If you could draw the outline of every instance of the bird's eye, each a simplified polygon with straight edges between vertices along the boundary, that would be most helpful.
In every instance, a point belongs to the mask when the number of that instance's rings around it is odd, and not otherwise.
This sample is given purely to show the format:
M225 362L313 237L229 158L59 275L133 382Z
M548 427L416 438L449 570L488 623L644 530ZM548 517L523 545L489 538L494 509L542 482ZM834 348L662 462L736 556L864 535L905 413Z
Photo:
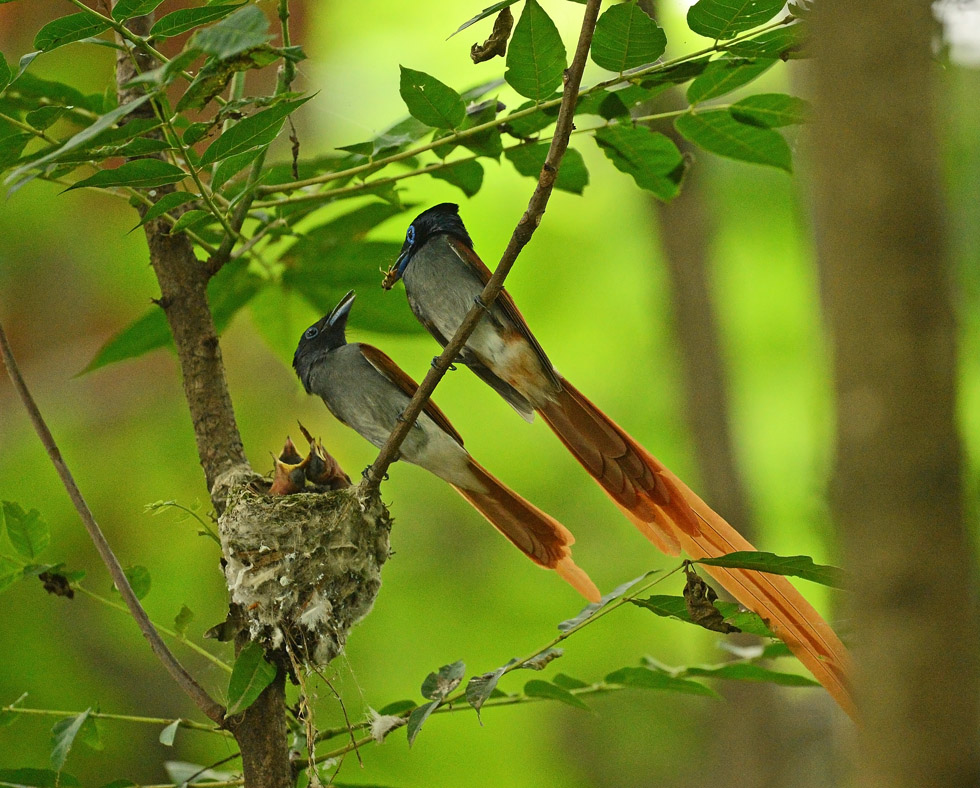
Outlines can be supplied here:
M415 238L415 230L414 225L410 225L406 233L406 242L410 245L414 244Z
M312 326L305 332L304 337L307 339L313 339L319 334L319 330L316 326Z

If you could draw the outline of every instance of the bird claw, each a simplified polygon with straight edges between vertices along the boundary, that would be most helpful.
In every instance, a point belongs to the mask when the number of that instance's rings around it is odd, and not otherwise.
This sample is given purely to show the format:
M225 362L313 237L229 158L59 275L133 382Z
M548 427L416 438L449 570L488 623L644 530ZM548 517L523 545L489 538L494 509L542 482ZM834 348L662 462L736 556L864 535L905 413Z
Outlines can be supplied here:
M473 300L476 305L489 314L490 314L490 307L482 300L481 296L477 295Z
M450 363L447 368L447 371L456 371L457 369L455 363ZM438 364L439 357L433 357L431 364L433 368L437 367L437 362Z

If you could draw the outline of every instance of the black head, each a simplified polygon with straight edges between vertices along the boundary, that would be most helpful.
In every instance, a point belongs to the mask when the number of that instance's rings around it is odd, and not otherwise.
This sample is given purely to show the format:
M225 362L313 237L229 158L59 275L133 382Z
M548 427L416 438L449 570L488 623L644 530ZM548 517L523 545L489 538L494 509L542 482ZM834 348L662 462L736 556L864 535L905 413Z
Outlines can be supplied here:
M426 210L416 217L407 230L404 244L394 267L394 272L388 281L392 284L400 278L414 255L429 240L440 235L447 235L464 243L472 249L473 244L458 213L458 205L451 203L442 203Z
M294 355L293 366L308 393L310 393L309 380L310 372L317 359L330 351L347 344L345 334L347 321L356 293L351 289L330 313L308 328L301 337Z

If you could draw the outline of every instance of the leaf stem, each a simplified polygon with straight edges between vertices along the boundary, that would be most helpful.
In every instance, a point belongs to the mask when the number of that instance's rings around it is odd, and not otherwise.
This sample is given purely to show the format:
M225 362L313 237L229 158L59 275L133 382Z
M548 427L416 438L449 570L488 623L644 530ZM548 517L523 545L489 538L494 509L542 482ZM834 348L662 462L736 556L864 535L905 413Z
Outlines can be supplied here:
M219 658L202 647L173 630L158 623L152 622L157 630L173 638L226 672L230 674L232 671L232 667ZM78 583L74 583L72 588L97 601L111 608L125 613L129 612L125 606L94 592Z
M418 155L448 143L454 143L540 111L562 105L562 97L541 102L535 105L460 131L408 150L398 152L383 158L343 170L291 182L261 186L257 190L260 195L278 192L288 192L339 179L357 176ZM715 45L684 55L605 80L578 92L578 97L583 97L607 88L648 76L717 51L734 43L757 36L788 23L787 18L726 42L724 45Z
M204 732L212 733L231 738L230 732L214 726L181 718L179 720L171 719L89 711L88 717L99 719L128 722L142 724L167 726L179 721L179 727ZM11 706L0 706L0 712L7 713L22 714L30 716L46 716L64 718L77 717L78 712L70 711L28 708L10 705Z

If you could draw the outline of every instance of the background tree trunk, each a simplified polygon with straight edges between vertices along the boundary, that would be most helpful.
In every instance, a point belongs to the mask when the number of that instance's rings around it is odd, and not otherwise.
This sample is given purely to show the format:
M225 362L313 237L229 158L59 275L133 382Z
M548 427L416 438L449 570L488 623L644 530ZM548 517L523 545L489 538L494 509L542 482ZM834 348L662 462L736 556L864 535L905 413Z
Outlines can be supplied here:
M815 139L817 237L823 272L827 321L833 340L838 427L833 509L844 538L847 563L860 584L853 600L857 690L860 711L858 785L953 788L980 784L980 755L978 751L978 636L973 545L965 527L961 484L961 452L955 423L956 327L953 315L947 229L935 119L935 68L929 57L933 27L929 2L823 0L815 5L815 87L818 106Z

